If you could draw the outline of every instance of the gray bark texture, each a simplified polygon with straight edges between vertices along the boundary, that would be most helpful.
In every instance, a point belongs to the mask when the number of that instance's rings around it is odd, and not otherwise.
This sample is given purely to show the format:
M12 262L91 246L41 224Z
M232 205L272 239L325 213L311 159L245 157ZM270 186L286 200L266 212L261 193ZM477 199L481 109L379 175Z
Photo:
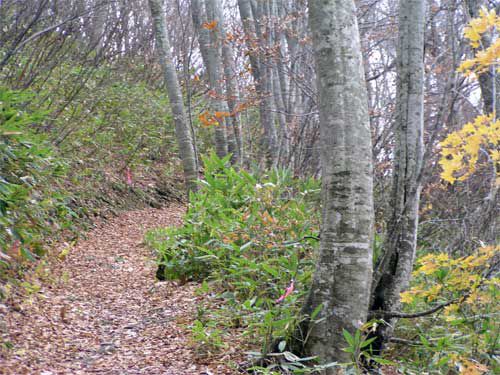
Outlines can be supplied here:
M280 167L288 167L284 162L288 157L289 146L288 141L289 137L287 127L285 100L286 100L286 89L281 85L285 83L283 62L281 58L281 47L278 41L278 30L279 26L274 24L278 16L275 1L269 0L267 9L268 27L266 31L269 40L268 45L269 50L277 49L277 54L267 62L271 69L273 98L277 121L279 126L278 149L277 161Z
M423 0L399 0L399 35L397 55L397 91L396 116L394 129L396 141L391 202L392 211L384 246L384 253L377 262L374 275L371 310L397 311L400 309L400 293L408 287L412 272L417 242L418 216L421 185L419 178L423 162L423 147L424 53L425 5ZM381 349L392 333L395 322L393 318L385 325L381 325L377 334L379 340L375 343L376 349Z
M217 26L210 33L211 47L216 53L214 63L217 75L215 85L215 89L218 97L218 101L217 105L220 110L227 112L232 112L235 106L234 101L230 101L231 96L235 91L235 83L231 74L228 78L229 73L226 67L226 62L230 70L232 59L232 54L229 50L229 45L225 42L226 34L223 14L218 0L206 0L207 19L212 20L217 22ZM229 116L224 118L220 125L225 124L228 150L232 155L231 160L232 164L237 164L239 159L239 152L236 134L239 134L238 131L235 132L233 117ZM225 84L226 92L224 92L223 82L227 83Z
M490 188L488 194L474 212L470 216L468 220L473 226L480 228L477 234L480 239L487 239L488 228L495 227L495 211L498 210L498 195L499 187L496 181L496 167L493 165L490 183ZM478 75L478 79L481 90L482 98L484 106L484 112L487 114L494 112L497 120L500 114L500 75L497 71L497 66L492 66L488 71ZM467 0L466 3L469 14L471 18L475 18L479 16L479 12L481 8L487 9L487 2L483 0ZM489 48L492 42L490 36L484 35L481 39L481 49L474 51L476 53L483 49ZM498 14L500 11L500 4L497 4L495 10Z
M495 69L495 67L491 67L490 71L479 74L478 79L481 90L484 107L484 111L488 114L495 110L498 118L498 114L500 113L500 78ZM489 2L482 0L466 0L467 9L471 18L475 18L479 16L479 12L483 6L486 10ZM486 49L492 44L489 36L485 35L481 39L481 49ZM497 14L500 10L500 3L495 10L496 10Z
M202 25L206 22L211 22L215 20L209 20L205 17L202 6L199 0L191 0L191 11L194 26L198 33L198 39L200 50L205 67L207 70L211 99L210 97L212 111L223 112L228 111L227 105L224 101L221 83L221 69L220 46L217 45L216 36ZM216 154L221 158L227 155L228 151L227 137L223 119L215 129L215 142Z
M374 214L373 205L372 157L367 98L355 4L353 0L309 0L309 13L317 75L321 137L322 188L322 219L321 242L311 289L305 309L308 313L321 304L320 322L309 324L309 337L305 345L306 352L319 357L322 363L350 360L349 354L342 350L348 346L343 336L343 328L352 333L366 322L368 310L372 275L372 241ZM335 369L327 369L323 374L335 374Z
M266 69L261 62L255 51L250 51L249 58L252 71L252 75L255 83L256 91L259 96L259 113L261 125L264 131L265 143L265 147L267 154L268 163L273 166L277 164L278 148L277 130L274 123L270 96L272 91L271 81L268 72L271 68ZM250 40L257 38L262 47L264 42L260 30L260 13L256 4L252 7L252 0L238 0L238 5L244 31L247 39ZM252 49L251 42L248 47Z
M236 76L236 70L234 64L234 56L232 48L229 42L226 40L227 34L224 17L219 0L211 0L212 4L219 27L219 35L222 46L222 55L226 95L226 99L229 111L231 115L229 119L228 137L234 139L235 150L230 150L233 154L232 159L233 165L243 160L244 157L243 152L241 134L240 130L239 115L235 112L239 97L238 87L235 76Z
M101 1L101 2L94 4L95 9L92 13L92 26L90 38L90 45L94 48L99 52L104 46L105 39L106 23L110 9L110 4L106 1Z
M188 193L197 189L196 181L198 177L197 165L192 138L188 124L184 106L182 94L173 62L168 36L164 9L163 11L162 0L149 0L149 4L154 24L154 29L159 59L162 67L166 86L175 125L175 131L179 149L179 155L182 162L186 188Z

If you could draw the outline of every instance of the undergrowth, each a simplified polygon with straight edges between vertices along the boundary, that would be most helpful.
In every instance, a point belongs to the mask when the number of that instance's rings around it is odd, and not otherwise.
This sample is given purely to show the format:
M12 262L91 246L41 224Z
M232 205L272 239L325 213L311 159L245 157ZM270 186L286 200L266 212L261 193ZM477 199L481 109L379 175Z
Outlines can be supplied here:
M159 207L165 202L181 199L180 189L174 184L178 161L174 154L173 128L168 126L169 116L164 95L154 88L128 81L119 84L113 83L109 69L100 68L93 78L87 80L82 90L92 94L79 96L68 102L65 97L74 80L68 80L68 88L58 84L58 79L44 81L44 86L22 91L0 86L0 283L21 279L25 271L61 238L73 240L80 236L96 217L114 215L118 210L149 206ZM60 74L78 73L78 67L62 66Z
M69 207L70 196L63 187L62 182L67 172L67 163L65 159L58 157L45 137L35 133L32 128L34 124L40 124L47 114L43 109L32 110L26 105L31 98L29 94L17 92L0 87L0 249L0 273L10 267L12 263L21 259L32 259L44 253L44 241L55 231L70 227L72 219L78 214Z
M199 289L201 293L218 292L219 309L201 312L193 329L194 336L209 346L221 347L223 341L219 329L226 327L244 330L245 340L251 344L260 344L262 353L268 353L275 342L284 342L279 346L284 351L284 346L300 319L300 303L310 282L313 264L313 250L318 243L319 217L319 184L315 179L297 180L287 171L274 171L261 176L227 166L228 158L220 159L213 155L204 159L205 180L201 181L199 191L191 195L184 227L158 229L147 233L146 242L160 254L159 278L170 279L204 281Z
M289 344L303 318L300 310L310 283L318 240L320 210L318 180L297 180L286 171L275 171L262 175L229 167L228 158L222 160L213 155L204 159L205 175L198 192L191 194L189 207L182 227L156 229L146 234L146 241L159 255L158 278L163 279L200 282L199 293L207 296L208 303L199 306L191 332L192 341L205 356L218 353L237 343L255 359L253 368L256 373L313 373L321 369L309 358L298 358ZM345 373L362 373L363 357L382 365L397 366L409 373L417 372L480 374L498 371L498 279L494 277L498 263L498 247L486 247L467 257L455 259L445 254L429 253L421 248L411 289L401 296L406 312L426 311L448 301L454 301L445 308L416 319L400 320L396 332L404 342L388 351L385 358L374 356L371 350L369 332L384 321L368 321L360 331L345 338L349 345L345 350L352 354L352 364L327 364L342 367ZM314 324L315 311L310 318ZM375 247L382 240L377 237Z
M407 312L425 312L437 306L444 306L434 314L422 316L411 320L403 319L398 325L397 334L407 340L409 344L398 348L398 357L402 367L413 372L430 371L430 373L458 373L475 375L500 372L500 326L499 322L500 308L500 299L498 271L500 259L500 246L483 246L471 255L455 258L445 253L424 253L419 257L413 276L411 288L400 296Z

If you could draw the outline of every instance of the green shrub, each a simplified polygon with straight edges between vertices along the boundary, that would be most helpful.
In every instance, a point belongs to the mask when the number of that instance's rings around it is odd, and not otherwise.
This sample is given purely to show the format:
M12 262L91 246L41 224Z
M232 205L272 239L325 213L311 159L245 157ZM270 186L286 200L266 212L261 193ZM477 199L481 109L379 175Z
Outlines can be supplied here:
M86 167L102 170L111 163L118 169L128 165L147 164L153 160L166 159L176 153L177 148L174 137L168 103L164 94L143 84L131 81L106 68L99 68L95 77L87 82L83 89L89 95L82 95L72 100L54 122L51 136L61 149L61 153L69 158L82 161ZM52 95L58 99L57 106L63 106L66 99L64 95L64 87L60 87Z
M146 242L158 252L161 276L167 279L192 280L208 280L224 302L218 312L212 312L212 317L220 326L243 327L250 343L260 342L263 352L270 350L270 344L281 338L285 339L291 334L299 318L299 301L310 281L313 263L312 254L317 242L316 236L319 228L319 185L317 180L295 180L288 171L275 171L265 176L258 176L227 166L228 158L220 159L213 155L204 159L205 180L200 183L200 190L191 195L189 207L182 227L160 229L147 233ZM276 301L293 280L295 290L280 303ZM205 289L209 284L203 283Z
M31 98L29 94L16 92L0 87L0 246L3 255L0 259L2 268L8 267L14 260L31 259L43 252L44 238L54 231L71 226L71 217L76 215L67 205L67 196L58 183L65 174L66 164L54 154L45 138L31 131L32 126L42 121L45 115L43 110L30 111L27 104Z
M313 254L318 242L315 236L319 227L319 182L314 180L296 180L286 171L277 171L261 176L227 166L228 158L222 160L213 155L204 159L205 180L200 183L200 190L192 194L183 227L159 229L147 233L146 241L158 252L161 278L185 281L203 281L198 292L205 295L216 292L216 299L199 310L199 315L191 330L194 340L211 352L224 347L224 335L228 328L235 328L242 334L249 347L261 346L255 354L258 358L274 359L254 368L258 373L270 373L277 369L306 373L316 368L307 366L303 359L291 353L290 340L302 318L300 309L309 285L314 262ZM398 354L396 359L400 367L414 371L449 372L458 367L480 374L488 369L498 372L498 279L491 276L498 261L498 247L484 247L476 254L455 260L444 254L426 254L418 259L411 289L402 295L403 304L410 311L424 311L446 301L455 301L439 313L415 319L403 319L398 323L397 334L413 345L404 348L404 358ZM346 338L349 345L346 349L352 356L352 372L361 371L360 356L384 365L392 362L372 355L367 331L381 322L372 321L364 325L366 329ZM374 242L377 255L381 252L381 239L377 237ZM283 293L293 279L295 289L290 293ZM313 322L318 311L310 316ZM278 302L279 297L287 295Z

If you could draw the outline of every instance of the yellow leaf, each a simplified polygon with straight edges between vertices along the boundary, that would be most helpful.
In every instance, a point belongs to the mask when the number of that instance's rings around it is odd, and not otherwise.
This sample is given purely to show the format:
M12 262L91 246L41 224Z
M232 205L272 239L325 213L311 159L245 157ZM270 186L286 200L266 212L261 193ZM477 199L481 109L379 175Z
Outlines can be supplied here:
M404 291L406 292L400 293L401 302L404 303L408 303L406 304L412 303L414 299L414 295L409 291Z

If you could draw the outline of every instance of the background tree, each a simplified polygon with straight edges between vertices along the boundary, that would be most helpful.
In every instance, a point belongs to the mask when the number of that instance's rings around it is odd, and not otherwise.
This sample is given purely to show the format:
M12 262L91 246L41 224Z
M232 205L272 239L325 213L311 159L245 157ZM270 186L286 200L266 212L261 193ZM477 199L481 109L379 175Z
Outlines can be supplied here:
M223 80L225 83L225 100L227 103L227 108L230 116L226 116L226 123L228 126L228 151L232 153L232 162L237 163L243 159L243 155L242 142L240 130L239 115L237 106L239 101L239 96L237 80L237 72L235 68L234 54L232 46L228 40L228 34L226 28L226 23L223 10L219 0L209 0L210 8L213 20L217 22L217 31L215 35L216 43L221 46L223 73Z
M187 192L196 190L196 183L198 172L192 138L188 125L184 107L183 98L179 85L177 75L172 63L172 58L163 8L160 0L149 0L149 3L153 20L159 58L164 72L164 78L169 98L174 120L177 138L179 146L179 154L182 161Z
M399 38L397 54L397 90L395 122L395 134L396 140L391 200L392 211L390 220L387 224L387 232L383 247L383 253L376 264L372 289L371 310L399 311L400 307L400 293L407 288L410 280L416 251L420 194L421 190L421 174L424 153L423 144L424 90L424 22L425 8L423 0L399 1ZM376 344L380 349L382 342L388 340L396 321L393 319L379 326L379 340Z
M253 4L251 0L238 0L238 5L245 35L245 39L249 49L249 57L251 68L251 72L254 80L259 110L260 121L265 135L264 142L267 152L267 156L271 164L275 165L277 156L278 147L276 130L273 117L271 102L268 98L271 91L271 83L269 75L269 66L266 67L254 50L259 48L262 45L263 41L259 16L259 8L265 2L260 2L259 5Z
M500 111L500 79L495 69L491 68L478 74L478 81L480 86L482 99L484 106L484 112L488 114L494 111L498 114ZM468 13L471 18L479 18L481 10L487 11L489 1L475 0L467 0L466 3ZM489 33L483 33L476 42L475 52L479 51L482 49L486 50L492 43L492 35ZM496 6L496 11L500 10L500 4Z
M197 31L199 46L204 65L207 71L209 86L209 96L211 104L211 111L205 113L207 123L215 125L215 147L218 157L224 157L228 152L228 140L234 140L234 135L228 138L226 130L226 118L229 117L227 104L224 99L224 94L222 90L223 74L223 70L221 56L220 42L215 31L218 27L218 21L215 19L208 19L205 3L196 0L191 1L191 8L193 24ZM234 149L234 142L231 142L231 149Z

